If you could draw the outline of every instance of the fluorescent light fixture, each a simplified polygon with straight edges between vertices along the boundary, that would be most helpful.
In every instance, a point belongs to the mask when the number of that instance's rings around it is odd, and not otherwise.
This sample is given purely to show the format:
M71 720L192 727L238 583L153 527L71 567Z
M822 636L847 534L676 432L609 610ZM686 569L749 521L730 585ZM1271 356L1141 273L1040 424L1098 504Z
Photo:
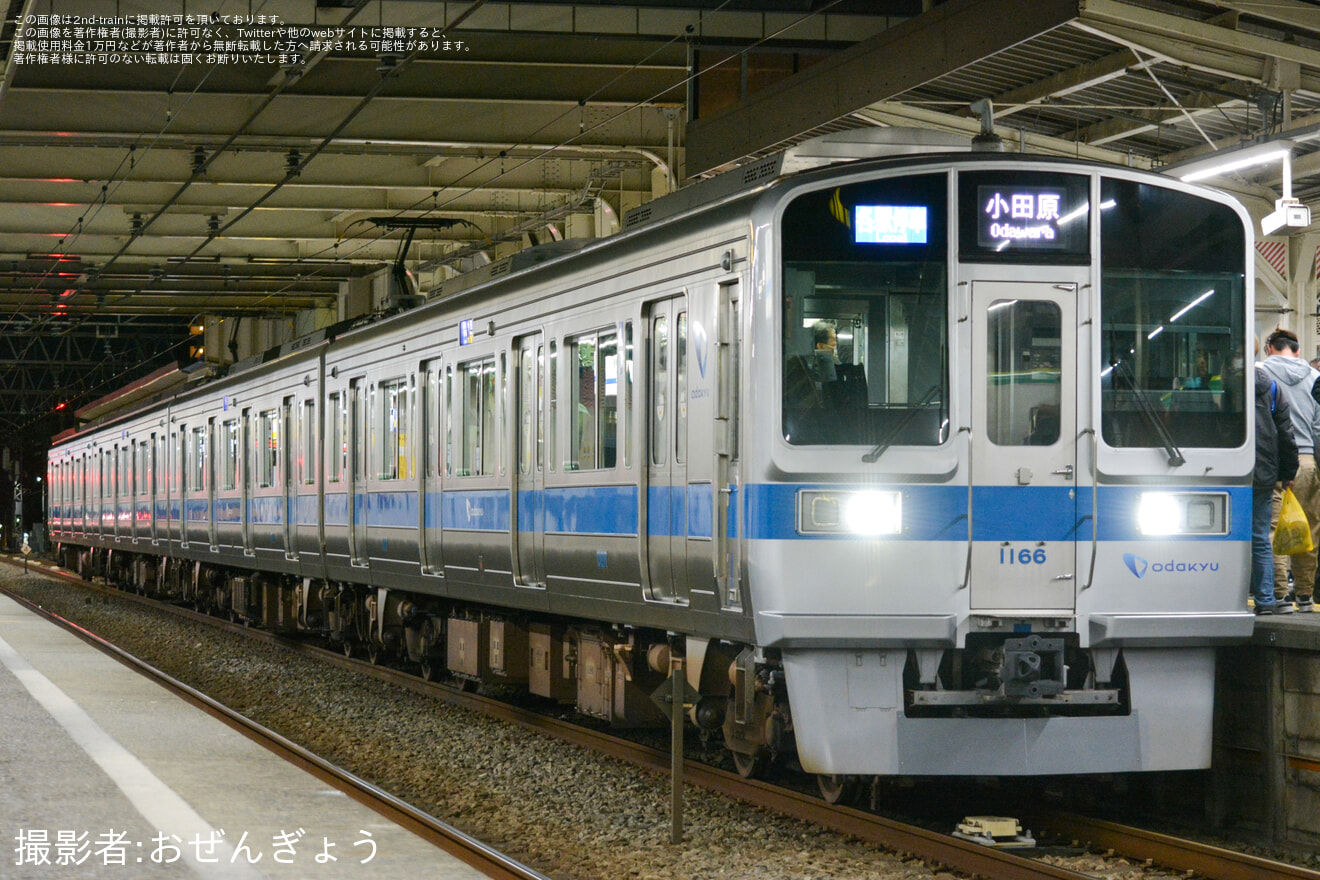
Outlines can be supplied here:
M1255 156L1243 157L1229 161L1225 161L1207 168L1179 176L1183 182L1193 182L1217 176L1241 169L1262 165L1281 160L1290 154L1290 150L1286 148L1277 148Z
M1215 289L1211 289L1206 292L1174 314L1169 320L1170 323L1177 321L1182 316L1196 306L1211 296L1215 293Z
M1161 171L1166 174L1177 177L1184 182L1193 182L1239 170L1280 160L1290 155L1294 143L1290 140L1273 140L1236 149L1218 151L1187 162L1171 165Z
M1162 324L1154 330L1148 334L1147 339L1152 340L1163 332L1165 328Z
M1114 207L1116 205L1116 201L1113 199L1107 199L1109 200L1102 201L1098 207L1102 210L1107 210Z
M991 305L987 308L987 312L989 312L1012 306L1019 301L1015 299L1013 300L1003 301L999 301Z

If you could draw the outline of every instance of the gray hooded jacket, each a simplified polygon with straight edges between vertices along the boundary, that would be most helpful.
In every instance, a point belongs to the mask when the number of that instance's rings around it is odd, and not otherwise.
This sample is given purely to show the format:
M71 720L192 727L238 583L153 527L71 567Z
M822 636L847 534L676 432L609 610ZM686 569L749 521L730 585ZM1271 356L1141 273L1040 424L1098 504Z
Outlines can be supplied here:
M1277 381L1279 393L1286 397L1290 410L1298 454L1314 454L1316 437L1320 437L1320 408L1312 395L1312 387L1320 373L1302 358L1282 355L1271 355L1260 366L1272 378Z

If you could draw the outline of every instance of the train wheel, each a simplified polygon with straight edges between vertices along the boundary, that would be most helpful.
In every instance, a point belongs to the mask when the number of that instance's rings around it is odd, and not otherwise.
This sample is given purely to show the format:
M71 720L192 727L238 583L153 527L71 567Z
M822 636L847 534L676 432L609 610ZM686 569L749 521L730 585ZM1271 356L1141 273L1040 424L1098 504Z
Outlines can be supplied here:
M740 776L747 779L763 777L768 767L768 761L763 753L748 754L737 752L732 752L735 768Z
M816 777L819 789L824 800L830 804L848 804L856 801L861 789L861 781L857 776L825 774L818 774Z
M424 656L420 662L420 675L425 681L432 682L437 679L440 669L434 660Z

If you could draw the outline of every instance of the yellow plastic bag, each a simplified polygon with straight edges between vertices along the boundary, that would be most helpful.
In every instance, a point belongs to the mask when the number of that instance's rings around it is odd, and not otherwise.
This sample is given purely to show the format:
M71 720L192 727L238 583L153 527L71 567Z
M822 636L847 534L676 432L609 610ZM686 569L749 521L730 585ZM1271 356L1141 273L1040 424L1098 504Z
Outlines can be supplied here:
M1279 518L1273 539L1273 550L1278 555L1296 555L1314 550L1309 524L1300 503L1291 489L1285 489L1283 493Z

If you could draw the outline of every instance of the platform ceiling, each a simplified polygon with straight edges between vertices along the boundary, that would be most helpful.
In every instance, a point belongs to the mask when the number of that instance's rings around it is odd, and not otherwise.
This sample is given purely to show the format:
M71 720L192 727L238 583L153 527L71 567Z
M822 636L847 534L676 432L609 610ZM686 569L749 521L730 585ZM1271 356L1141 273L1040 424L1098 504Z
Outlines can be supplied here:
M1157 168L1258 138L1294 137L1293 190L1320 216L1320 6L1303 0L808 0L653 0L635 3L469 2L311 0L10 0L0 40L0 434L21 431L62 402L71 409L184 353L188 325L203 316L266 318L335 305L343 280L368 275L396 260L404 232L381 220L418 217L443 222L417 231L406 257L423 285L524 244L566 234L575 217L601 222L663 190L672 165L675 186L765 155L817 134L868 126L915 126L974 134L973 100L991 98L999 133L1015 148ZM230 44L223 64L198 51L189 64L146 34L119 62L68 63L64 52L33 60L28 27L51 15L210 17L212 40L240 40L239 19L320 28L368 28L387 43L326 50L306 35L285 60ZM1277 164L1232 182L1244 196L1268 205L1281 191ZM412 48L422 30L450 45Z

